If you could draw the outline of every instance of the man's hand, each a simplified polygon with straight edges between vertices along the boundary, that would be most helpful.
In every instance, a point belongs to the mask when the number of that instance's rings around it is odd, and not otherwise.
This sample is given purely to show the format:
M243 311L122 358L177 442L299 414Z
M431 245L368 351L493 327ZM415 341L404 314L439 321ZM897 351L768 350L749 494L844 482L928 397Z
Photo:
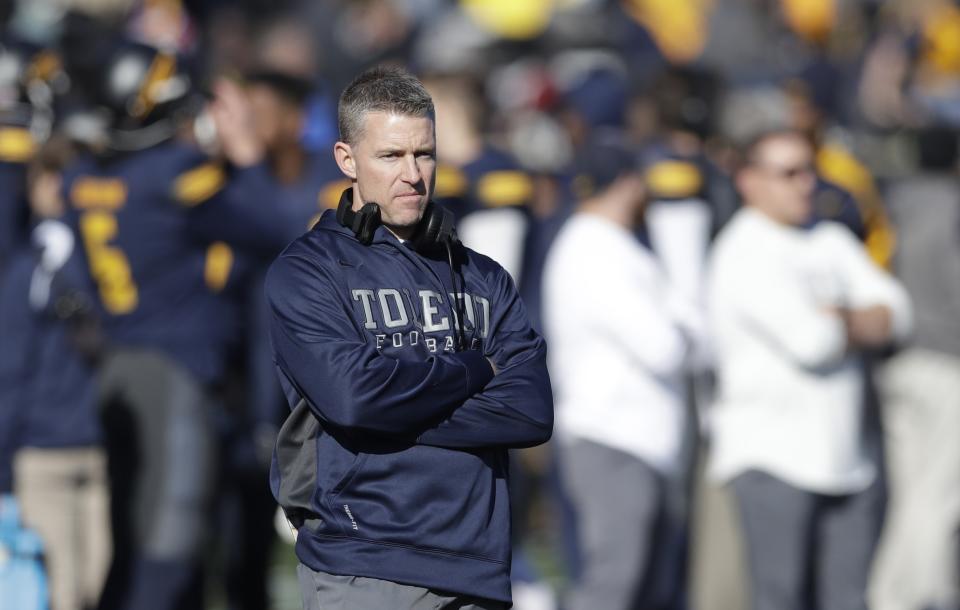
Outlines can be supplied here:
M892 314L889 308L883 305L878 305L859 309L840 308L838 312L845 325L850 346L864 348L875 348L885 346L892 338Z
M244 92L238 84L226 79L220 79L214 87L215 98L208 109L216 127L217 137L224 156L237 167L248 167L256 164L265 156L264 148L255 131L253 112Z

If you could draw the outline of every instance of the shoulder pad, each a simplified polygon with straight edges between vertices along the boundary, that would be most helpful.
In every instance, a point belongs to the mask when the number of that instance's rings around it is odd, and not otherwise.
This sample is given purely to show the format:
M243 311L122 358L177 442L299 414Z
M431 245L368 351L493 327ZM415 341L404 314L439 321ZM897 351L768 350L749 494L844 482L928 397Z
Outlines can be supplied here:
M23 128L13 127L0 128L0 161L15 163L23 163L30 160L33 156L36 149L36 144L28 129Z
M689 197L698 194L701 190L704 180L700 168L692 162L677 160L662 160L651 165L645 172L646 183L653 198L674 199Z
M88 209L117 210L125 205L128 191L126 183L122 179L114 177L80 176L73 183L69 191L69 201L75 209Z
M445 164L441 164L437 166L436 181L434 192L434 197L439 198L445 198L460 197L467 193L469 186L469 180L466 174L459 168L452 165Z
M843 147L832 145L826 145L819 150L816 157L816 165L819 172L826 180L847 191L859 200L870 196L876 187L871 173L859 160Z
M533 190L533 185L529 176L522 171L514 170L501 170L486 173L477 182L476 190L479 201L486 207L499 207L511 205L522 205L528 202L532 196Z
M189 207L194 207L207 201L223 188L226 183L226 173L219 163L209 162L180 174L175 180L173 186L173 196L180 204Z

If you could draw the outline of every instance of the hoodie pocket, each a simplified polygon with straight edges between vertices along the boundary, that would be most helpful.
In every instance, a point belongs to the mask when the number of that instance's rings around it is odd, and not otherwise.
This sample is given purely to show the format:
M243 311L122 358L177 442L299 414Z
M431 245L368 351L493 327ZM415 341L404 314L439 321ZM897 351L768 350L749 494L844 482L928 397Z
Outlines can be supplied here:
M509 557L510 518L508 502L505 457L500 450L469 452L425 446L414 446L397 452L365 454L327 497L338 524L347 535L383 543L415 547L420 549L497 561L507 561Z
M366 458L366 454L349 450L334 436L328 433L322 433L316 441L316 484L312 490L313 503L323 524L316 532L331 534L340 533L348 533L338 515L343 509L332 501L341 490L348 485L357 472L361 469Z

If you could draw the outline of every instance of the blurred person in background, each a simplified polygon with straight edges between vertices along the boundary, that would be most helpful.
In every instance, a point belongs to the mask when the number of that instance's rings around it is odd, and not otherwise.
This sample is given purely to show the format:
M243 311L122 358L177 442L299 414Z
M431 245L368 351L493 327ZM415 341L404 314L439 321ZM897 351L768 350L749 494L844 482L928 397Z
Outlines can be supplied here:
M28 91L43 83L36 78L41 73L32 67L45 55L42 47L25 43L6 33L0 41L0 64L6 67L0 71L0 275L13 255L23 249L29 243L29 209L26 196L26 180L27 168L36 151L39 135L31 127L39 122L40 131L47 132L53 117L48 115L50 100L43 100L43 105L37 109L38 100L30 98ZM12 462L15 443L13 417L16 409L3 407L4 420L0 427L0 494L12 493Z
M733 213L737 204L730 179L707 155L708 142L714 135L714 105L721 85L716 75L704 70L674 68L665 71L655 80L649 93L655 102L657 131L642 144L641 159L648 201L644 214L645 227L652 247L676 293L693 308L704 312L704 292L707 251L712 238ZM706 355L698 344L696 365L701 373L706 365Z
M575 147L582 146L591 141L593 135L599 132L621 130L625 128L628 100L628 67L620 57L605 49L571 50L560 54L553 60L553 78L556 82L558 101L557 116Z
M815 183L813 148L799 132L779 130L760 134L744 150L744 165L735 178L745 205L719 234L711 255L708 295L718 379L717 399L711 418L711 477L731 485L739 506L750 571L752 606L755 610L866 608L867 579L882 517L882 488L878 466L863 447L864 376L861 353L905 338L911 326L911 304L902 286L869 259L862 245L841 225L824 221L809 227Z
M863 242L871 259L883 268L889 269L895 243L895 236L886 211L879 187L873 173L855 153L850 131L840 126L836 117L830 113L830 105L821 89L831 87L832 81L822 82L823 78L815 75L805 79L790 79L779 85L787 104L791 127L807 135L815 148L815 165L818 177L814 198L813 216L817 220L830 220L843 224Z
M13 461L14 489L25 525L34 529L43 540L50 587L50 600L53 610L82 610L98 606L110 565L112 551L107 464L97 403L95 372L101 346L97 334L90 283L73 232L60 220L66 210L59 191L61 170L69 155L69 147L60 140L47 142L31 168L28 186L32 222L31 243L21 243L2 275L0 287L0 335L3 339L0 355L0 408L8 415L17 448Z
M289 215L261 200L253 202L231 193L256 189L265 181L256 160L229 129L218 132L225 159L212 159L180 134L194 122L188 102L194 89L177 56L135 43L115 39L101 62L99 78L88 87L95 92L94 111L107 117L99 143L65 169L63 187L72 224L82 244L110 348L102 364L99 392L106 425L114 499L115 559L104 606L136 609L191 608L202 606L202 555L214 488L214 445L210 412L215 388L223 379L228 344L234 339L236 307L226 295L236 247L269 257L295 235ZM214 100L212 115L230 113L225 100Z
M650 245L676 295L703 320L706 314L706 273L707 253L714 236L740 206L730 177L715 161L717 110L723 84L716 73L702 68L675 66L661 71L648 87L634 89L628 114L630 137L637 139L647 121L653 125L641 143L641 161L649 201L643 215ZM687 417L679 462L684 468L669 500L674 514L690 521L689 573L691 606L704 609L738 607L742 566L738 559L739 535L728 491L705 480L702 467L709 440L701 437L702 423L713 394L713 379L709 351L702 328L696 335L683 375Z
M603 608L612 610L683 608L683 522L670 512L669 491L685 470L681 449L686 419L684 369L689 349L688 332L697 326L696 313L681 305L651 249L636 237L646 196L635 153L619 138L609 133L593 140L580 151L573 183L581 195L577 211L562 228L549 252L544 274L544 326L550 343L549 364L555 387L558 418L558 458L562 484L573 505L583 570L566 605L573 610Z
M497 260L519 284L522 261L522 244L527 225L525 206L532 195L531 179L510 155L490 143L486 124L489 118L485 92L480 82L468 73L427 75L422 81L436 103L437 112L437 130L443 137L438 139L438 158L436 200L458 215L461 237L470 247Z
M789 77L762 82L756 86L730 88L724 100L723 119L725 135L733 142L744 142L757 132L787 128L802 134L814 145L816 179L809 222L830 221L844 225L863 243L874 262L885 268L889 267L895 241L895 236L886 213L877 180L873 172L856 153L858 149L852 131L839 122L840 117L834 115L820 90L829 85L806 77Z
M954 609L960 607L957 531L960 527L960 450L955 436L960 427L960 222L960 181L957 176L960 144L957 127L934 124L916 131L919 172L893 181L886 193L899 241L892 268L908 290L915 307L915 333L909 346L892 357L880 370L878 381L881 390L889 478L890 502L871 585L871 607L878 610Z
M52 127L55 88L62 84L64 76L59 57L50 49L24 41L7 32L0 39L0 153L0 256L0 269L9 254L28 240L28 209L25 190L27 165L38 147L49 135Z
M267 327L268 313L262 287L270 256L247 256L246 266L236 291L241 310L233 337L235 352L224 401L227 411L220 424L223 486L218 527L224 544L226 596L229 608L256 610L267 608L267 576L274 534L273 517L277 507L266 484L277 431L287 410L274 367ZM308 101L318 86L308 74L312 66L287 62L285 49L301 49L302 31L282 24L268 29L259 45L258 62L238 84L222 78L215 87L218 102L212 114L218 139L235 149L245 151L246 161L261 174L257 183L231 193L232 197L241 198L250 206L268 206L291 217L291 238L309 229L345 186L330 152L311 152L303 142L308 118Z

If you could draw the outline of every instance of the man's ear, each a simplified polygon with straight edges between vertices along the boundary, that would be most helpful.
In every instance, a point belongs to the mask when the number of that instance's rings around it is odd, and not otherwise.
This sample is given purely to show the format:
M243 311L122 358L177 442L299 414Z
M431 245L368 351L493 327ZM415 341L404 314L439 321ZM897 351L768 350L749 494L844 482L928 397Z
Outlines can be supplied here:
M339 168L342 173L352 180L356 180L356 166L355 159L351 145L338 140L334 146L334 153L335 159Z

